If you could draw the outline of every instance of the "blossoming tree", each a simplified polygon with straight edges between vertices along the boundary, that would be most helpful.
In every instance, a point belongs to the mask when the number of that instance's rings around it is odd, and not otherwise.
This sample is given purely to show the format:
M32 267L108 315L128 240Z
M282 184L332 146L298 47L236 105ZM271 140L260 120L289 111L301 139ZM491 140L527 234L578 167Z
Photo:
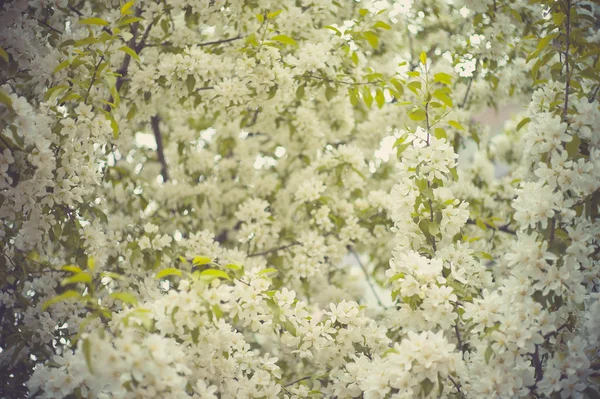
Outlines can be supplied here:
M600 379L600 218L599 3L585 0L362 0L175 0L171 1L11 0L0 3L0 394L6 398L518 398L598 398ZM521 110L497 133L475 118L484 109L517 104Z

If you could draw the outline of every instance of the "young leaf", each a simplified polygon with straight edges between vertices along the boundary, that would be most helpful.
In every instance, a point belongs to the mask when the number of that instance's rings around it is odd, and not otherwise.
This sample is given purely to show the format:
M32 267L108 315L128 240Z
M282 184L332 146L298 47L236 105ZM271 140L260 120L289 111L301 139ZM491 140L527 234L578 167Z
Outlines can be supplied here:
M416 108L409 113L409 118L414 121L422 121L426 119L426 114L424 110L417 108Z
M111 298L122 301L122 302L127 303L134 305L138 303L138 301L135 295L131 293L127 292L114 292L109 295Z
M216 278L222 278L227 280L231 280L231 279L228 274L223 271L215 269L209 269L202 271L200 274L200 279L205 280L211 281Z
M435 82L439 82L444 84L449 85L452 83L452 76L448 74L441 72L440 73L436 73L434 76L434 80Z
M100 18L93 17L91 18L87 18L79 20L79 23L83 25L91 25L106 26L110 25L108 24L110 23Z
M126 3L122 6L120 11L121 15L127 15L132 13L132 11L130 11L130 8L134 5L135 1L133 0Z
M7 93L1 89L0 90L0 103L5 104L8 108L12 109L12 100L8 94L9 93Z
M454 120L449 120L448 123L450 126L455 128L459 130L466 130L460 123Z
M164 277L175 275L181 277L182 275L182 271L178 269L174 268L167 268L160 271L156 274L155 279L160 279Z
M204 265L211 263L211 258L203 256L195 256L192 261L193 265L197 266Z
M392 27L388 24L382 21L377 21L373 26L374 28L378 28L386 30L390 30L391 28Z
M66 291L61 294L47 300L42 306L42 311L44 311L50 306L68 299L77 299L82 298L82 295L78 292L73 290L70 290Z
M136 60L138 63L141 62L139 57L137 53L134 50L127 46L123 46L118 49L124 52Z
M377 34L375 32L371 31L364 31L362 35L367 41L374 49L378 49L379 47L379 38Z
M267 14L267 18L269 19L273 19L279 15L283 10L278 10Z
M279 42L284 44L293 46L297 46L297 45L296 41L292 38L286 35L277 35L273 37L272 36L271 40Z
M79 283L83 283L86 285L90 284L92 281L92 277L89 273L85 272L81 272L69 277L62 280L60 285L63 286Z
M9 61L9 57L7 52L1 47L0 48L0 56L4 61L8 63Z

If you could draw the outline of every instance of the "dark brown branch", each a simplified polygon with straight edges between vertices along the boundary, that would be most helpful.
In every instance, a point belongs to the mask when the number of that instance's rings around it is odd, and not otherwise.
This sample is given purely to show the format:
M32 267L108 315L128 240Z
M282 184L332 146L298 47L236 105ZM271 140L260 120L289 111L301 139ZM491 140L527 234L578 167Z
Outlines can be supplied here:
M146 40L153 23L151 21L146 28L139 43L136 46L136 37L139 26L139 22L135 22L132 26L131 30L132 38L128 41L127 46L133 49L137 53L143 49ZM122 86L125 81L129 66L131 61L131 57L129 54L125 54L122 62L117 72L117 78L115 86L115 90L119 93ZM136 11L135 16L138 17L141 15L142 11L139 7ZM110 112L110 106L106 104L105 111ZM111 96L108 102L113 103L115 99Z
M164 149L162 137L159 124L160 122L160 116L156 115L151 118L151 126L153 131L157 146L157 152L159 161L161 164L161 174L165 183L169 180L169 175L166 160L164 153Z

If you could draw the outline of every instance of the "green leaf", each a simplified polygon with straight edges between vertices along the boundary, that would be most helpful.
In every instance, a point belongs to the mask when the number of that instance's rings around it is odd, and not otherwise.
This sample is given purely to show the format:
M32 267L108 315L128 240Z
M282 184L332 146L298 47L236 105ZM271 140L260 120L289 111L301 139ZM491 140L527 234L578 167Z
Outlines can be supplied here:
M141 62L139 57L137 53L134 50L127 46L123 46L118 49L124 52L133 58L139 63Z
M360 16L364 17L365 16L367 15L369 11L367 10L369 9L361 8L359 11Z
M274 273L278 273L279 271L277 269L273 268L268 268L263 270L258 273L260 275L264 275Z
M516 128L516 131L518 131L526 125L531 121L531 119L527 117L520 121Z
M9 56L7 52L1 47L0 48L0 56L4 61L8 63L9 61Z
M189 94L193 93L195 87L196 81L196 80L194 76L195 75L189 74L186 79L186 86Z
M73 290L69 290L67 291L66 291L61 294L47 300L42 306L42 311L45 311L46 309L54 304L70 299L79 299L83 298L81 294L78 292Z
M12 100L8 94L4 90L0 89L0 103L5 104L8 108L12 109Z
M446 105L450 107L452 107L453 103L451 98L445 93L438 90L436 90L433 94L433 96L441 101Z
M197 266L204 265L211 263L211 258L203 256L195 256L192 261L193 265Z
M121 15L127 15L131 13L130 8L134 5L135 1L133 0L126 3L121 7L120 11Z
M264 23L264 15L262 14L257 14L255 15L257 19L261 24Z
M402 83L395 78L391 78L390 81L400 96L403 95L404 91L404 87Z
M92 364L91 357L91 342L89 338L85 338L82 343L82 348L87 366L90 373L93 374Z
M348 92L350 100L352 106L357 106L359 101L358 93L358 89L355 87L350 87L349 89L348 87Z
M580 143L581 145L581 141L579 137L575 134L572 138L571 141L566 144L566 149L568 154L570 158L575 158L580 154L579 147Z
M428 397L429 395L432 391L435 385L434 382L433 382L427 378L420 383L424 397Z
M323 28L331 30L335 32L337 36L342 36L342 32L337 29L336 27L329 25L325 26Z
M434 76L434 80L435 82L439 82L444 84L449 85L452 83L452 76L448 74L441 72L440 73L436 73Z
M164 277L175 275L181 277L182 275L182 271L178 269L174 268L167 268L160 271L156 274L155 279L160 279Z
M327 86L325 92L326 99L329 101L337 94L337 92L333 87L329 86Z
M109 296L114 299L119 300L125 303L128 303L134 305L138 303L138 301L136 297L133 293L125 292L114 292L116 293L111 293Z
M64 60L53 70L53 74L54 74L58 72L63 69L67 68L70 64L70 60Z
M283 10L278 10L267 14L267 18L269 19L273 19L279 15Z
M121 20L118 25L121 27L137 22L143 21L143 18L133 16L131 17L127 17Z
M73 273L78 273L82 272L82 270L79 266L75 265L65 265L60 268L60 269L64 271L67 271Z
M494 352L491 345L489 345L486 350L484 354L484 357L486 364L489 364L489 361Z
M106 26L110 23L100 18L93 17L91 18L87 18L79 20L79 23L83 25L93 25Z
M385 97L382 89L377 89L376 91L375 100L379 108L382 108L385 103Z
M182 256L178 256L178 259L183 263L187 265L189 264L189 263L186 258Z
M459 130L466 130L460 123L454 120L449 120L448 123L450 126L455 128Z
M548 46L548 45L552 40L558 36L558 33L552 33L554 34L550 34L540 39L539 41L536 49L539 50L543 49Z
M95 268L95 258L92 256L88 256L87 263L87 268L91 271L93 272Z
M108 119L111 123L111 127L113 130L113 138L116 139L119 137L119 127L117 122L115 118L109 113L108 113L107 117Z
M446 139L447 141L447 135L445 129L441 128L435 128L434 132L434 136L438 139Z
M417 81L413 81L409 83L408 83L407 87L414 93L418 95L418 91L422 88L421 82Z
M402 273L400 272L391 277L387 282L387 284L389 284L397 280L405 277L404 273Z
M273 37L272 36L271 40L279 42L284 44L293 46L297 46L297 45L296 41L292 38L286 35L277 35Z
M367 41L374 49L378 49L379 47L379 38L377 34L375 32L371 31L364 31L362 35Z
M88 286L92 281L92 276L87 272L81 272L69 277L62 280L60 286L64 286L72 284L83 283Z
M426 114L424 110L417 108L416 108L409 113L409 118L414 121L422 121L426 119Z
M352 54L351 58L354 64L357 65L359 64L359 60L358 55L356 51L355 50Z
M363 99L366 105L370 108L372 105L373 101L373 97L371 93L370 89L368 86L364 86L362 91L363 97Z
M377 21L373 26L373 28L378 28L386 30L391 30L391 26L388 24L382 21Z
M425 65L427 60L427 56L425 52L421 52L419 58L422 64Z
M228 274L221 270L213 269L209 269L202 271L200 274L200 279L205 280L211 281L215 279L216 278L222 278L227 280L231 280L230 276Z
M406 143L397 146L397 157L400 158L402 154L411 144L412 143Z

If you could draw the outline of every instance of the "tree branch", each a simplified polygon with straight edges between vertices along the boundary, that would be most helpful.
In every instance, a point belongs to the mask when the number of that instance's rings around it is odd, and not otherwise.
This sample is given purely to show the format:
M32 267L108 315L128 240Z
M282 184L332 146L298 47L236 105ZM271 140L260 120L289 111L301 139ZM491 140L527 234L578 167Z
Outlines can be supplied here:
M503 226L495 227L487 223L483 223L486 227L492 230L499 231L509 234L514 235L518 234L515 231L508 228L509 224ZM475 225L477 224L474 220L470 219L468 219L466 223L468 224Z
M84 101L84 104L87 104L88 98L90 94L91 89L96 79L96 75L100 65L104 59L104 55L102 55L99 60L95 67L91 81L88 87Z
M247 255L249 257L253 257L266 255L271 253L290 248L291 247L299 245L303 245L299 242L293 242L293 243L275 248L260 252Z
M569 59L570 39L570 18L571 0L566 0L566 34L565 41L566 45L565 56L566 78L565 89L565 98L562 116L563 121L567 121L568 106L570 85Z
M151 117L151 126L153 131L157 146L157 152L159 161L161 164L161 173L164 182L167 182L169 179L168 167L165 159L163 143L162 136L159 125L160 119L159 115L154 115L156 116Z
M383 308L386 309L386 307L382 302L370 278L370 276L366 268L360 259L359 255L357 253L353 247L349 246L347 248L353 255L357 261L365 276L366 281L369 286L371 291L376 299L377 303Z

